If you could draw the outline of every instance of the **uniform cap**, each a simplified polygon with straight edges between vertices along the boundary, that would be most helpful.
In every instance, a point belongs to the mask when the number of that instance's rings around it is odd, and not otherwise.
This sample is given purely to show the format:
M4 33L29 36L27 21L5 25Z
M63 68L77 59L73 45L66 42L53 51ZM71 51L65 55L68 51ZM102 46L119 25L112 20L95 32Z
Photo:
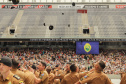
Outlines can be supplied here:
M0 63L2 63L7 66L11 67L12 66L12 62L11 58L4 56L6 57L2 57L0 60Z

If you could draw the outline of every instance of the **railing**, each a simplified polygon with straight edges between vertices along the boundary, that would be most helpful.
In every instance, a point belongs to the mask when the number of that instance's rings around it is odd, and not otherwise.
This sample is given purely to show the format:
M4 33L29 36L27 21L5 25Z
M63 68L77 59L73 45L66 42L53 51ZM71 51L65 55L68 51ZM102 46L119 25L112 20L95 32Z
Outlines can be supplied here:
M20 0L20 3L68 3L73 2L80 3L84 2L85 3L96 3L94 2L99 3L121 3L126 2L126 0ZM11 3L11 1L7 0L0 0L0 3Z

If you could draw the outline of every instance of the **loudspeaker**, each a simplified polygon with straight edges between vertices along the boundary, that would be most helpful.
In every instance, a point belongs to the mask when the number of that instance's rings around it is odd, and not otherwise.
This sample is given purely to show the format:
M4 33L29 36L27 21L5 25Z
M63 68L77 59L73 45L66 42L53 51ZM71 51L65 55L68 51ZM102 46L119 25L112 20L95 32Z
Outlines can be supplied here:
M70 27L70 24L68 24L68 27Z
M86 34L86 33L89 34L89 29L83 29L83 33Z
M73 1L72 6L75 6L75 2L74 3Z
M45 23L42 25L46 26Z
M15 29L10 29L10 34L14 34L15 33Z
M53 26L51 24L49 27L49 30L53 30Z
M18 4L19 2L19 0L12 0L13 4Z

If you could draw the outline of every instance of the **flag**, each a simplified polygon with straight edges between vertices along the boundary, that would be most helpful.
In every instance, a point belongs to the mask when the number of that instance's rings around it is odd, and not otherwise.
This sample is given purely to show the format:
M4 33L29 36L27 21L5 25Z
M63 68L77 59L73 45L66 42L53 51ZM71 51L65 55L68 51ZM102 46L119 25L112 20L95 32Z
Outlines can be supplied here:
M77 42L76 43L76 54L99 54L99 42L88 42L84 41L84 42L79 41Z

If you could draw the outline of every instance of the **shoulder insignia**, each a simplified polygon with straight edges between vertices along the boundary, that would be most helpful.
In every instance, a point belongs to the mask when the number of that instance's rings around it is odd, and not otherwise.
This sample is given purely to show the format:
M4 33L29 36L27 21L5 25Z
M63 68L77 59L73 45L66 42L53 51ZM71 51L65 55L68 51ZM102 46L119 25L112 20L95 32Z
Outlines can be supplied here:
M44 75L44 73L40 75L40 78L41 80Z
M19 84L24 84L24 82L22 81L20 81Z
M14 75L13 78L14 76L17 80L21 79L18 75Z
M40 75L43 76L44 76L44 72L43 74Z
M87 75L83 77L85 78L89 77L87 76Z
M58 76L62 75L60 74L56 75Z
M82 78L79 80L82 81L84 79Z
M82 81L82 80L87 78L89 75L88 73L87 75L86 75L79 80Z
M83 77L86 78L90 75L88 74Z
M7 83L10 84L11 84L11 82Z

